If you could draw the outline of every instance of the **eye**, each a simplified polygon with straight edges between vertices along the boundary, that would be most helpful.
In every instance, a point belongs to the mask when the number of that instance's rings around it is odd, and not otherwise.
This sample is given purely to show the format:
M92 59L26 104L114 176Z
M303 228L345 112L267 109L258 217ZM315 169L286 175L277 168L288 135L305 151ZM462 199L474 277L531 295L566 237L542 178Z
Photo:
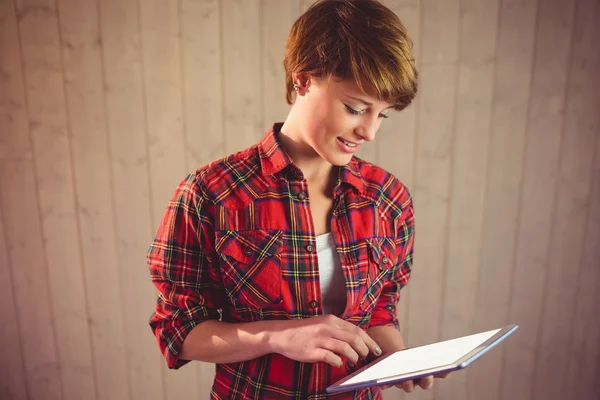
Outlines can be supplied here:
M380 116L378 117L386 119L390 117L389 116L385 114L382 113L378 115Z
M354 115L360 115L361 113L361 111L359 110L357 110L345 104L345 106L348 112Z

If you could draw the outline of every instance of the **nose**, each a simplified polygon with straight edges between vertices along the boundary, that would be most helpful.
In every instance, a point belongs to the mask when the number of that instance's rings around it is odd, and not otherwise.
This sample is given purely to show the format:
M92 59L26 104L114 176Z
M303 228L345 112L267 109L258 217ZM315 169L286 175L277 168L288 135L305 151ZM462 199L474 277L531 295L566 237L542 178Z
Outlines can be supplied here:
M379 126L380 120L368 118L363 121L360 126L357 127L355 131L358 135L362 137L365 141L369 142L374 140Z

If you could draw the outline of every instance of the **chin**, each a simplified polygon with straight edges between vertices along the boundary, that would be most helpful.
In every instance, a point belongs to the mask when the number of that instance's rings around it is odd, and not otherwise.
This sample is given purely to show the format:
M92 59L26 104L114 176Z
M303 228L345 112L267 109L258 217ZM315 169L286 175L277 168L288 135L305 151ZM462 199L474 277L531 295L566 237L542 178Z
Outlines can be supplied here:
M329 157L328 156L327 161L330 163L335 166L342 167L346 165L351 161L352 157L352 155L333 155Z

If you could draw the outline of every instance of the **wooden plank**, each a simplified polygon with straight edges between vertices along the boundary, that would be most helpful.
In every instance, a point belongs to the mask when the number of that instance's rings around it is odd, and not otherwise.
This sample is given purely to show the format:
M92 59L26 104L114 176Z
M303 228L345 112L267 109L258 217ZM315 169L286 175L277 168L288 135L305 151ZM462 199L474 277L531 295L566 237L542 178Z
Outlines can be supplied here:
M180 13L181 23L183 83L184 96L183 100L185 120L185 149L187 153L187 170L193 169L225 156L223 128L223 96L222 92L223 82L221 67L222 60L221 47L221 30L219 1L213 0L201 2L190 0L182 0Z
M0 317L4 321L14 321L10 323L4 323L0 325L0 342L9 344L3 348L3 356L0 360L0 392L4 400L27 400L26 372L24 366L21 334L19 327L19 318L16 306L16 300L13 286L12 269L8 257L8 247L6 243L6 236L2 214L2 208L0 208L0 284L3 289L0 293ZM0 4L0 22L6 21L3 6ZM0 54L4 54L5 47L0 43ZM0 129L4 129L5 124L0 119ZM4 163L0 159L0 166Z
M18 21L26 22L37 15L51 13L51 10L41 10L33 5L23 14L23 8L14 9L12 2L1 2L0 7L0 73L1 109L0 129L4 151L0 160L0 207L3 218L3 228L5 235L6 278L10 278L9 284L13 295L15 319L5 334L19 334L17 342L7 342L19 346L15 361L18 365L6 379L10 379L15 386L10 389L15 397L61 399L63 395L57 350L52 302L48 280L47 263L43 243L30 135L27 117L27 99L24 89L22 50L27 44L23 38L19 38ZM6 355L12 365L12 360Z
M553 216L555 220L546 266L548 273L541 318L542 322L537 349L533 389L537 397L548 399L561 399L572 396L574 390L584 383L577 377L572 381L564 381L571 352L571 335L574 324L582 322L575 319L578 294L583 294L578 286L589 219L591 185L593 173L595 146L600 128L598 109L600 102L598 79L600 60L597 43L600 31L597 27L600 7L597 2L582 0L577 4L572 38L564 130L561 146L561 160L556 191L556 206ZM593 293L588 290L589 298L580 300L591 303ZM581 317L592 322L593 315Z
M180 12L178 2L145 1L137 0L140 12L146 116L150 164L151 224L154 232L179 181L188 173L186 160L188 155L185 149L185 130L183 118L183 99L180 31ZM165 394L170 398L199 398L197 379L198 373L194 363L177 371L167 369L163 361L162 369L165 382Z
M283 65L285 46L286 39L293 24L299 16L301 10L298 2L282 2L278 0L261 0L262 26L261 35L263 94L263 110L264 130L266 131L274 122L284 122L291 108L285 101L286 91L285 71Z
M110 151L107 138L106 106L103 94L103 74L97 8L96 1L59 0L58 6L68 120L71 137L73 163L83 259L89 304L89 314L93 343L98 399L129 398L129 369L127 364L122 293L126 285L120 279L120 266L115 240L114 202L113 183L111 177Z
M595 380L599 372L596 367L600 367L600 344L598 340L600 336L600 272L598 261L600 257L600 206L600 140L598 135L596 139L596 150L591 192L587 203L589 210L585 243L577 292L577 305L574 315L571 342L565 382L576 383L571 386L562 388L564 396L568 391L568 396L578 399L591 398L598 398L593 389L598 387ZM597 73L591 87L596 87L596 93L600 92L600 84ZM596 131L600 128L596 117L594 124ZM594 104L598 104L597 98Z
M0 153L0 168L4 168L4 162L8 160L31 160L32 154L29 135L21 61L22 57L20 48L15 15L12 2L2 1L0 5L0 94ZM11 271L19 265L11 265L8 252L7 234L13 234L6 230L0 201L0 285L3 289L0 293L0 319L13 322L0 324L0 343L5 343L0 363L0 394L8 399L23 400L27 399L27 372L24 365L23 339L19 319L25 317L19 315L18 300L13 283L15 279ZM0 179L0 200L5 189L4 184Z
M455 107L456 111L455 134L453 148L452 180L450 194L450 220L449 224L443 309L441 320L441 340L450 339L474 333L472 329L480 264L480 252L483 212L486 189L488 160L495 65L498 12L498 0L464 0L460 2L461 22L461 34L458 91ZM435 398L442 397L450 399L465 399L467 395L467 373L456 373L441 386L434 387Z
M256 0L232 0L221 5L221 13L223 32L222 53L223 51L224 106L225 118L224 122L225 142L225 152L229 154L257 143L264 134L265 128L263 121L261 71L260 43L260 30L261 22L260 3Z
M442 308L445 252L447 241L447 231L449 215L449 194L451 177L452 149L455 115L454 104L457 88L456 82L459 38L459 12L458 1L423 1L421 33L421 57L420 66L421 86L418 115L415 174L412 191L415 202L415 211L418 216L418 231L415 243L415 259L408 315L410 330L409 342L412 347L440 340L440 320ZM417 399L433 399L434 391L415 391L410 397Z
M532 396L536 353L545 290L551 241L551 232L555 229L556 209L554 198L557 181L561 139L564 117L565 99L574 11L574 3L554 0L540 2L536 38L536 44L531 97L529 107L525 168L519 220L517 252L513 275L510 314L509 319L520 325L519 334L505 344L501 398L512 399Z
M105 92L114 196L114 210L116 218L116 249L120 261L119 280L126 283L128 289L123 291L121 308L128 317L124 321L127 362L129 371L130 399L163 398L163 386L161 365L164 361L157 347L155 338L148 325L148 317L156 298L147 268L140 268L141 258L148 248L155 227L151 226L149 174L144 106L144 93L141 60L141 37L137 1L107 0L99 3L101 41L102 45L102 63L105 73Z
M527 119L527 105L530 94L531 74L537 0L518 1L504 0L501 4L493 106L490 152L487 178L488 182L484 208L481 250L481 266L473 328L474 332L489 330L510 323L508 319L512 271L511 266L514 259L517 230L517 212L521 190ZM468 369L467 374L469 393L468 398L474 399L483 398L494 400L498 399L503 353L501 349L496 349L477 361L477 368Z
M73 174L67 128L62 69L56 11L54 2L38 1L16 9L23 17L20 22L21 39L23 46L23 58L31 137L35 162L37 191L39 198L42 231L48 265L51 302L56 320L55 329L57 337L61 338L57 343L64 399L80 399L82 393L89 393L94 396L96 391L85 285L81 263L81 252L74 194ZM37 7L34 12L30 7Z
M25 368L28 395L29 399L63 399L62 384L57 351L54 316L52 312L47 267L42 239L33 164L30 160L4 160L0 167L0 182L3 189L0 193L0 205L5 222L7 251L9 263L12 267L12 284L14 289L17 318L23 351L23 360Z

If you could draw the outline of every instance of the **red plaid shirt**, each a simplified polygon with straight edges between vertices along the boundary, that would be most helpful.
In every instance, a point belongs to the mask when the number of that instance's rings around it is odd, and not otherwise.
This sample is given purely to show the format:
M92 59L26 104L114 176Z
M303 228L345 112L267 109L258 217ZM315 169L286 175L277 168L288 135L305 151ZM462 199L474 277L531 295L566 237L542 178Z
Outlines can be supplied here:
M169 368L179 368L189 361L178 359L184 339L197 324L210 319L232 322L309 318L322 313L316 245L309 204L310 198L306 180L281 147L277 137L281 124L276 124L257 145L198 169L181 182L168 206L148 255L151 278L159 292L157 306L150 323ZM364 329L375 326L392 325L399 329L396 313L400 290L408 282L412 261L414 219L411 199L406 189L395 177L381 169L354 157L340 172L334 191L334 206L331 228L346 280L347 305L342 318ZM277 354L269 354L250 361L216 365L216 375L212 391L212 399L326 399L325 388L361 366L335 368L323 363L301 363ZM381 399L380 389L366 389L339 395L334 398Z

